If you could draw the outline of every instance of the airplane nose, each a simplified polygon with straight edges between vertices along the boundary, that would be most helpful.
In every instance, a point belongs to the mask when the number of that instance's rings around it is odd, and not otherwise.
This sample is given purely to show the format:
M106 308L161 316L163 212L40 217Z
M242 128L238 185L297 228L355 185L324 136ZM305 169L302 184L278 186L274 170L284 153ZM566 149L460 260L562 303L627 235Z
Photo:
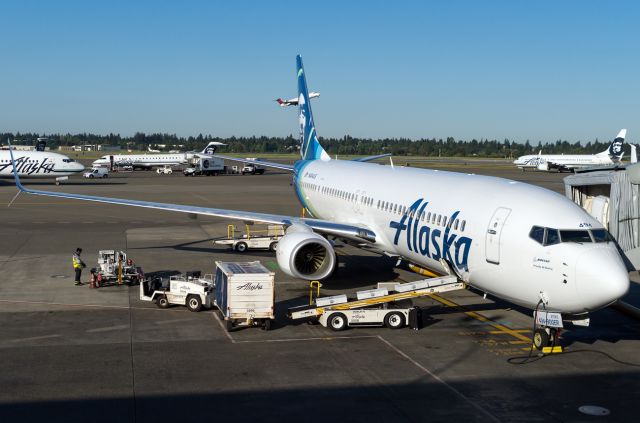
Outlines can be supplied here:
M630 283L627 269L612 243L610 248L599 248L591 249L578 257L576 272L578 294L586 311L593 311L604 307L614 302L626 294L629 289Z
M81 172L85 170L85 166L80 163L77 163L76 161L76 166L75 170L79 172Z

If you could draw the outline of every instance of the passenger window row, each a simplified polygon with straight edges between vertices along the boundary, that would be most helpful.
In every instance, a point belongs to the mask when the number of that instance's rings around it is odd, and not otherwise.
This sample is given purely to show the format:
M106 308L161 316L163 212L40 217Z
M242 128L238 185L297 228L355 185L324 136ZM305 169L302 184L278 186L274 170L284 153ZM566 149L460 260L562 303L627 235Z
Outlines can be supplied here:
M326 187L322 187L316 184L305 182L301 182L302 186L307 189L319 192L325 195L337 197L348 201L359 202L364 206L373 207L374 203L376 208L384 212L401 215L407 215L418 220L438 226L452 228L456 230L464 231L466 226L466 220L455 219L451 220L447 215L423 211L418 217L415 210L410 211L407 207L394 203L386 201L378 200L368 196L363 196L334 188Z

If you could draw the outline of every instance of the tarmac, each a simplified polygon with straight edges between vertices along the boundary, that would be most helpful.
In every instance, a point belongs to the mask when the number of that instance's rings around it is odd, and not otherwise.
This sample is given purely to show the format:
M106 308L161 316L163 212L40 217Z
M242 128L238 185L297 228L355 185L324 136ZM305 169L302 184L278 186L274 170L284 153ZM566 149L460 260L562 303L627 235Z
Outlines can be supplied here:
M0 261L0 421L119 422L198 421L223 418L233 421L437 421L497 422L530 421L636 421L640 384L640 322L610 307L593 314L589 328L568 327L562 338L566 353L540 357L530 349L531 312L470 290L456 291L413 302L424 310L423 329L354 328L339 332L285 318L286 308L308 302L309 286L280 272L273 253L254 251L241 255L212 245L211 240L226 234L228 221L212 218L193 219L185 214L23 195L2 212ZM249 328L227 333L213 311L193 313L178 305L165 311L139 299L139 287L113 286L96 289L73 285L71 254L79 246L89 268L95 266L98 249L123 249L147 272L214 271L214 261L258 260L277 273L276 324L272 331ZM142 172L113 174L106 180L73 179L59 187L43 180L24 180L25 184L41 189L155 201L295 215L301 214L287 174L269 171L263 176L188 177ZM323 296L373 287L377 282L419 280L420 276L394 266L395 260L341 245L338 275L323 284ZM488 174L534 183L563 193L562 174L520 171L501 164L456 162L427 164L469 173ZM0 182L0 203L7 204L17 192L11 181Z

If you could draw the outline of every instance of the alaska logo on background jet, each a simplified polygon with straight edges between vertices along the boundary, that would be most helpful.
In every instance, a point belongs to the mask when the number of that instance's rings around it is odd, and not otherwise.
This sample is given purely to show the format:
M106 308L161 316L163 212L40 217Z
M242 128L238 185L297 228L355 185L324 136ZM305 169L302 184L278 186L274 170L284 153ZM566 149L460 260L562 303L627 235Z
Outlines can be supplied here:
M620 162L624 154L623 148L627 130L622 129L606 150L602 152L592 155L557 155L544 155L541 150L537 155L527 155L518 157L513 163L519 168L523 170L528 169L534 169L546 171L554 170L559 171L570 171L575 169L598 166L612 165ZM637 161L635 154L631 155L631 162L634 163Z

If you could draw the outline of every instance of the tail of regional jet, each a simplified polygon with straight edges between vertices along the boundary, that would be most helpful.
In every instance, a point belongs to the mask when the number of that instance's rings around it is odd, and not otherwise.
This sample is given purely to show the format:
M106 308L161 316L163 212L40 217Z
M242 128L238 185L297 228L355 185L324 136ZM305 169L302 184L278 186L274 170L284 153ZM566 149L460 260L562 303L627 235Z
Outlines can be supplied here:
M297 65L298 93L299 118L300 132L300 152L302 160L313 160L320 159L326 161L330 160L329 156L320 144L316 134L307 85L301 56L299 54L296 59Z
M608 149L598 154L598 155L602 156L604 155L608 155L612 161L612 162L616 163L620 161L623 155L624 151L623 146L626 135L627 130L622 128L617 136L612 142L608 148Z

